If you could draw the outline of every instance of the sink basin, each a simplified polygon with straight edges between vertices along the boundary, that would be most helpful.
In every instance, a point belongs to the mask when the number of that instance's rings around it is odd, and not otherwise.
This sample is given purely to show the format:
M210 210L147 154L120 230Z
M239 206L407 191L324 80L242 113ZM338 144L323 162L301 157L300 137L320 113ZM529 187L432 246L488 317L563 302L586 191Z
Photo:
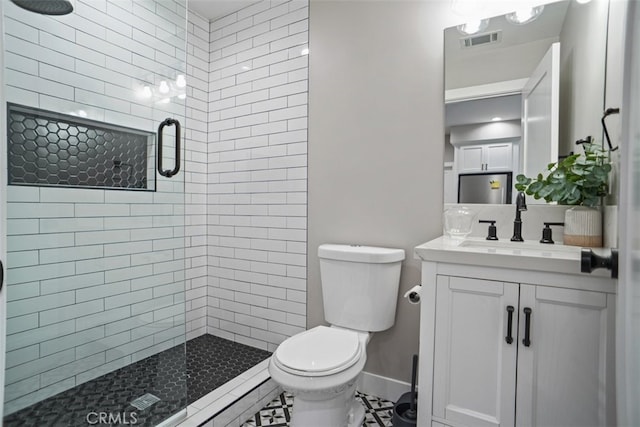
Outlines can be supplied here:
M569 246L554 244L543 244L535 242L522 242L500 241L476 240L467 239L460 243L458 247L464 247L484 251L488 253L541 256L544 257L572 258L580 256L580 248L575 246Z

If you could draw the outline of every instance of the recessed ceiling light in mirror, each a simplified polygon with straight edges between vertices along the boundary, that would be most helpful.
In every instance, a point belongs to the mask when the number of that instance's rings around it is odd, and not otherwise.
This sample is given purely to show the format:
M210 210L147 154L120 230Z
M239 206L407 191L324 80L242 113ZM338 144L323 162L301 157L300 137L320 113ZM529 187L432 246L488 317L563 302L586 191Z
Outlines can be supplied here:
M538 18L542 13L544 9L543 5L535 7L519 9L513 12L506 15L506 18L508 22L518 25L526 24L531 22Z

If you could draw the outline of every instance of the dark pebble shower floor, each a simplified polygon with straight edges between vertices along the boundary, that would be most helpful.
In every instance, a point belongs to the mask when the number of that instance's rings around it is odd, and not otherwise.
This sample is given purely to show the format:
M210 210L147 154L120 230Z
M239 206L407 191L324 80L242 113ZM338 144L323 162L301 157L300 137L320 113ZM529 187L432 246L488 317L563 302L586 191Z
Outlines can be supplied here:
M155 426L189 404L195 401L269 357L271 353L211 335L203 335L186 342L187 357L185 370L184 345L177 346L62 392L5 417L3 425L7 427L71 427L98 424L103 420L139 426ZM149 393L161 400L142 411L129 404L135 399Z

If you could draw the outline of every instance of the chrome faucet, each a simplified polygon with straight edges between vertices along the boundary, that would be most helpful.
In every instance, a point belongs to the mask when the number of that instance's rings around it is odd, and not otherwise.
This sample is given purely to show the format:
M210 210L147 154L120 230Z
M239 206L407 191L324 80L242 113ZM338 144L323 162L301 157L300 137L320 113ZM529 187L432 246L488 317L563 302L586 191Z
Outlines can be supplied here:
M519 242L523 242L522 234L522 227L521 212L527 210L527 207L524 192L519 192L516 198L516 214L514 222L514 234L510 241Z

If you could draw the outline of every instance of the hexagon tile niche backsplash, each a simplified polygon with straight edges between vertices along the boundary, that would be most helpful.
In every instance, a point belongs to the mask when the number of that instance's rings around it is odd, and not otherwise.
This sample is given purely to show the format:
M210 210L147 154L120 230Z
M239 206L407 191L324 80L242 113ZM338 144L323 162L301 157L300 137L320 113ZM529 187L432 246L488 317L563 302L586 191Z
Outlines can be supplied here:
M155 134L73 116L12 104L7 105L8 127L8 165L9 185L29 185L154 190L154 172L149 170L149 165L153 165Z

